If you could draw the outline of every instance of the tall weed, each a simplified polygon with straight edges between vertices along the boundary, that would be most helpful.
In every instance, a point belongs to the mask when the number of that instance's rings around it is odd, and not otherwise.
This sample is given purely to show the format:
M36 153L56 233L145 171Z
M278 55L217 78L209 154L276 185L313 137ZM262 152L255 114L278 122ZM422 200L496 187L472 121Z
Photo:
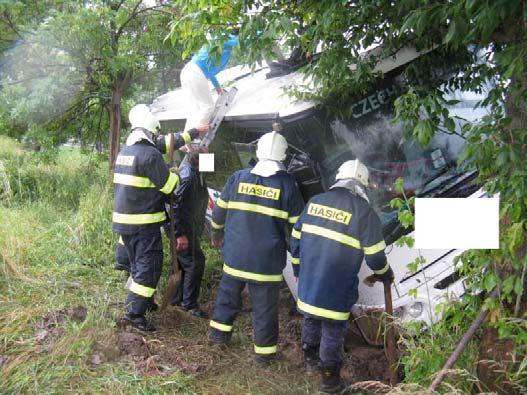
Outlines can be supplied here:
M0 144L5 143L0 152L0 160L3 168L0 186L0 195L10 194L12 202L19 204L26 202L49 202L65 210L77 208L81 198L91 187L95 183L107 182L108 176L105 165L99 161L96 156L83 154L77 149L64 148L57 151L52 160L44 158L42 154L22 150L18 145L2 136ZM7 184L10 190L6 189Z

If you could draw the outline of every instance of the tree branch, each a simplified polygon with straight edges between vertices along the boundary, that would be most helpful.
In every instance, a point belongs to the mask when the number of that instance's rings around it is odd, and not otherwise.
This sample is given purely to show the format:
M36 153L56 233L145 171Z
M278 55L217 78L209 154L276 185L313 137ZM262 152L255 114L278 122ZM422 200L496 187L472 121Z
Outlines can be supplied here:
M151 7L145 8L138 10L138 6L143 2L139 0L139 2L134 8L131 15L130 16L119 28L116 34L117 39L119 38L127 24L128 24L135 18L142 13L144 13L150 11L162 12L161 9L166 7L167 5L164 4Z
M132 12L129 17L118 29L116 33L116 40L118 40L123 31L124 27L129 23L135 18L137 14L136 13L139 7L142 3L142 0L139 0L132 10Z
M4 16L5 20L4 19L0 19L3 22L21 39L24 40L24 38L21 33L21 30L17 29L9 14L10 13L4 12ZM29 32L25 32L23 33L27 33Z

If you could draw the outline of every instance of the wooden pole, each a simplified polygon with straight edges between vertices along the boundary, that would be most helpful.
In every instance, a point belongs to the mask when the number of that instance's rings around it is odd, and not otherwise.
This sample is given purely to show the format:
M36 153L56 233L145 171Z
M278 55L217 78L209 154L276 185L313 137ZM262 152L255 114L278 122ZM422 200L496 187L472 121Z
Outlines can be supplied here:
M171 263L171 272L170 272L165 293L163 299L161 310L165 310L175 295L181 279L181 273L177 257L177 247L175 235L174 208L174 193L170 193L169 220L169 233L168 231L170 249ZM174 161L174 135L166 136L170 139L169 150L169 156L170 164L172 165Z
M393 323L393 307L391 289L391 283L388 281L383 281L384 289L385 303L386 319L385 324L387 332L386 345L386 352L390 370L390 385L394 386L398 383L397 364L397 360L395 342L395 331Z

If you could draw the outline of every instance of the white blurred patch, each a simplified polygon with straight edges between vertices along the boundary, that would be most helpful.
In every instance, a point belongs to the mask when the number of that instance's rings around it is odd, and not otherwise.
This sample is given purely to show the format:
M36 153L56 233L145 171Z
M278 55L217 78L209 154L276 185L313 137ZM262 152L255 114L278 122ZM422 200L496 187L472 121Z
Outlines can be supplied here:
M202 172L214 172L215 167L214 164L214 153L200 153L199 156L199 171Z
M415 248L426 249L499 249L499 198L418 198L415 202Z

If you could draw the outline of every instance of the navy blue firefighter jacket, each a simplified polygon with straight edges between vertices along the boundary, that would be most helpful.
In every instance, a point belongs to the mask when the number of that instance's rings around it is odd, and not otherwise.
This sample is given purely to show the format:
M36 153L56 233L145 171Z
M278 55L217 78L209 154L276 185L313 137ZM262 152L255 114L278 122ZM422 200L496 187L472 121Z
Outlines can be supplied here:
M225 263L223 269L226 274L246 281L267 282L278 282L283 280L282 272L286 263L287 244L286 240L291 226L295 223L303 208L304 202L295 179L285 171L281 171L269 177L264 177L250 173L251 167L236 172L229 178L220 196L217 200L212 216L212 227L217 230L224 230L223 256Z
M178 148L199 135L196 129L191 131L171 134L157 138L155 142L151 142L145 139L139 141L131 145L126 145L122 147L116 159L113 178L114 186L114 203L112 219L112 228L114 232L121 234L134 234L141 229L156 230L166 221L165 203L169 194L173 192L179 181L178 175L170 172L163 159L162 155L170 144L170 139L174 139L174 147Z
M295 276L299 278L297 307L301 312L318 318L336 320L348 320L351 309L358 299L358 274L364 257L368 266L377 274L384 274L389 268L384 251L386 246L383 237L381 224L379 218L366 200L351 193L347 188L335 188L310 199L292 231L291 246L293 268Z

